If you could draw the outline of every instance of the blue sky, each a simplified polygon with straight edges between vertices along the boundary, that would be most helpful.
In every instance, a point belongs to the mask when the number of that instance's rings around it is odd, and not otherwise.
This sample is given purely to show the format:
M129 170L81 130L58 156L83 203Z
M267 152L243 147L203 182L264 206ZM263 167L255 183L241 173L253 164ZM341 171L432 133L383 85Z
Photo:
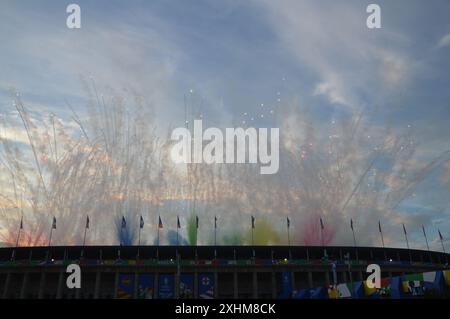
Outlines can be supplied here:
M377 127L388 125L399 131L412 125L415 139L420 145L419 158L428 159L450 148L450 71L450 2L445 0L419 1L375 1L382 7L382 29L369 31L365 25L367 5L374 1L296 1L292 0L232 1L75 1L81 8L82 26L81 30L69 30L65 26L67 1L0 1L0 112L12 112L10 87L19 91L28 105L37 113L52 111L62 118L69 117L65 102L70 102L83 115L86 94L80 79L92 77L101 92L132 90L154 105L159 123L183 124L183 97L192 90L202 98L200 110L214 125L224 126L243 119L243 112L255 115L254 126L274 124L269 117L262 119L258 115L263 104L285 116L290 116L286 105L296 102L308 106L318 123L328 123L334 118L362 110L368 114L368 126ZM422 193L441 192L433 181L440 178L438 174L422 186ZM426 220L438 220L449 232L448 211L446 215L426 215ZM413 200L409 204L413 213L427 208ZM444 201L438 204L447 208L450 203Z

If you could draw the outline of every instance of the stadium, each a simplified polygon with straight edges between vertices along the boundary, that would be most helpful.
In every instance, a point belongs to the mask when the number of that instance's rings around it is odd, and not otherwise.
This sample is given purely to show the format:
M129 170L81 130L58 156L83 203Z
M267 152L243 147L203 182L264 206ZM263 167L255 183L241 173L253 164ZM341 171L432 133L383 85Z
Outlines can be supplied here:
M57 246L51 247L0 248L0 296L4 299L159 299L211 299L215 298L244 299L254 298L265 299L390 298L407 298L448 297L450 281L449 254L431 251L368 247L270 246L148 246ZM370 290L364 282L367 277L366 269L368 264L377 264L381 266L382 288ZM66 283L66 266L75 263L81 267L81 289L68 289Z
M433 5L411 0L369 5L354 1L210 1L107 1L78 0L72 4L47 0L29 1L0 0L0 220L0 299L49 299L166 299L173 300L196 299L407 299L450 298L450 203L450 74L445 66L450 64L450 1L438 0ZM77 288L71 287L69 278L77 278ZM366 271L374 265L380 274ZM375 274L377 289L371 286Z

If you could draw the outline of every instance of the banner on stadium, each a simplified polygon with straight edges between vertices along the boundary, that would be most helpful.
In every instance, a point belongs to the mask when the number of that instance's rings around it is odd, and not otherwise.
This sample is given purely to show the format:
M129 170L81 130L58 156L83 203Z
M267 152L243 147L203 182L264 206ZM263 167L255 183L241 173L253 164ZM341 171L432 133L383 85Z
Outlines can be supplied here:
M192 299L194 296L194 275L189 273L181 273L180 278L179 297L182 299Z
M130 299L134 298L134 290L135 278L134 274L119 274L118 283L117 294L117 298L120 299Z
M139 274L139 280L137 294L137 298L140 299L152 299L153 297L154 285L154 278L153 274Z
M161 299L173 299L174 297L174 274L159 274L158 283L158 298Z
M292 297L292 280L291 273L289 272L282 272L281 275L281 292L278 297L278 298L283 299L287 299Z
M202 299L210 299L214 298L214 277L213 273L199 273L198 278L198 290L199 298Z

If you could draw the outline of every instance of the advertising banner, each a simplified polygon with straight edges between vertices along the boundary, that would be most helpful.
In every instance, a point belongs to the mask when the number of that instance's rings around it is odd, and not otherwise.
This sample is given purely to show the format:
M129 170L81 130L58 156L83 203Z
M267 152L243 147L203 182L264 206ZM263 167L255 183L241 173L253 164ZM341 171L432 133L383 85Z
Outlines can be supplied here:
M137 293L137 298L140 299L152 299L153 297L154 285L154 278L153 274L139 274L139 281Z
M117 298L122 299L132 299L134 296L134 290L135 278L134 274L119 274L118 287L117 294Z
M173 299L174 297L174 274L159 274L158 283L158 298L161 299Z
M199 282L198 283L198 290L199 298L202 299L213 299L214 297L214 277L213 273L199 273L198 278Z
M190 299L194 297L194 275L189 273L181 273L180 278L179 297L182 299Z

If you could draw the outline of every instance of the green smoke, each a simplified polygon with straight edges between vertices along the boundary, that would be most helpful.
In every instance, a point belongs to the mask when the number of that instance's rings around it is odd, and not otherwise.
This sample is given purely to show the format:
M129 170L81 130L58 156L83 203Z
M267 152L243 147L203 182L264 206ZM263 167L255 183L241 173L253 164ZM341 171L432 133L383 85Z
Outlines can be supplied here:
M187 231L188 243L193 246L197 245L197 227L196 216L193 212L189 218L188 217L187 224Z

